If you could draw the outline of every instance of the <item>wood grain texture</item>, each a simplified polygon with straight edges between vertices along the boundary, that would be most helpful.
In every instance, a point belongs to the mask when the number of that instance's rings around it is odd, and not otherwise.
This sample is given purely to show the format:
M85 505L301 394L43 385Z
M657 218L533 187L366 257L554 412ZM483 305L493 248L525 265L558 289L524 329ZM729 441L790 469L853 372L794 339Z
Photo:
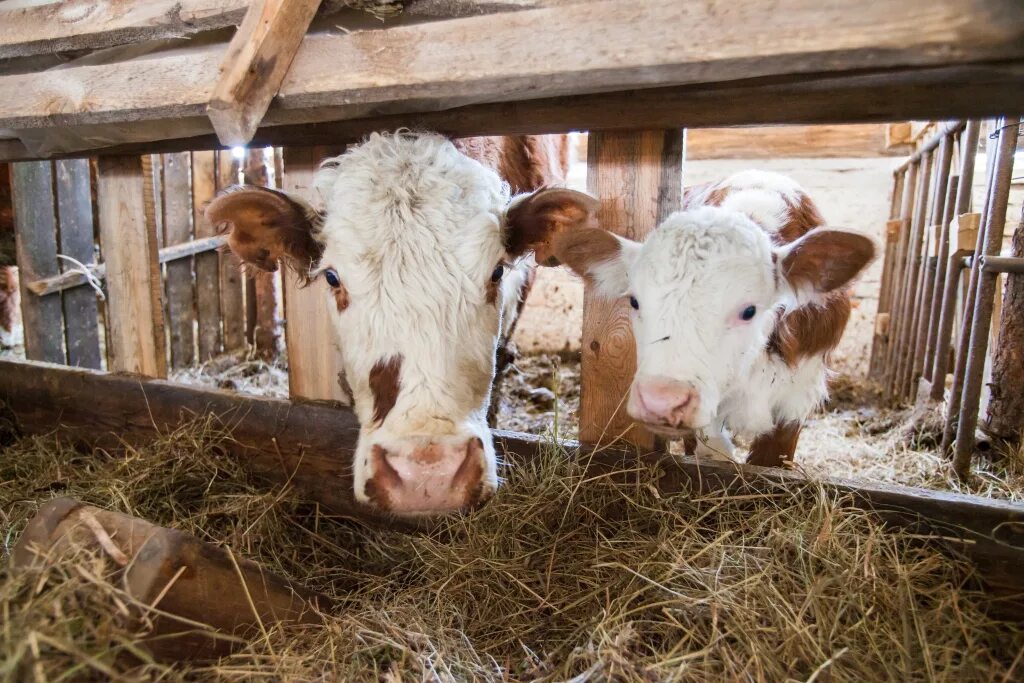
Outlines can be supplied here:
M277 289L278 274L258 271L247 282L247 336L259 356L265 359L275 358L280 351L281 327ZM244 184L271 187L267 163L267 150L263 148L250 148L248 152L243 170ZM280 170L275 168L275 176L280 180ZM273 150L276 159L278 150Z
M198 32L237 24L242 19L249 0L146 0L142 2L130 0L70 0L62 2L7 9L0 3L0 58L5 58L102 47L143 41L186 36Z
M195 343L195 309L193 264L194 258L185 258L166 263L165 291L171 367L177 368L193 365L196 356ZM164 242L168 247L188 243L193 237L190 173L191 155L185 152L163 155L164 205Z
M993 352L989 402L985 419L981 426L987 433L999 436L1018 443L1024 433L1024 334L1024 274L1007 274L997 329L997 342ZM1024 258L1024 211L1012 236L1011 255L1019 258Z
M226 146L243 146L248 144L282 83L295 55L320 4L320 0L254 0L225 52L217 82L207 109L208 115L221 143Z
M682 130L627 133L590 133L587 160L587 181L589 193L602 199L597 223L611 232L639 241L656 227L658 218L679 207L682 163ZM649 448L656 444L653 435L634 424L625 411L626 396L636 370L636 354L627 301L602 300L585 290L583 320L580 419L580 439L585 442L605 444L620 437L630 443Z
M309 399L332 400L348 403L349 399L339 383L339 374L343 371L333 319L338 315L328 286L321 277L303 288L292 273L285 271L282 275L284 290L285 335L288 358L290 396ZM318 163L331 153L323 148L285 148L284 153L284 191L307 198L311 197L313 175Z
M245 327L245 304L243 296L244 285L241 262L228 249L218 253L220 276L220 303L223 333L223 345L225 353L244 350L246 346ZM223 150L216 152L218 174L217 183L217 192L238 184L240 161L235 158L231 151Z
M97 195L99 210L101 242L106 269L108 322L110 330L107 342L111 359L109 367L112 371L133 373L154 377L167 377L164 321L161 297L161 279L154 231L147 222L143 197L147 190L143 175L141 158L136 156L122 157L111 156L99 159Z
M195 256L196 303L198 328L198 360L203 363L222 351L220 285L220 263L217 253L205 253ZM197 239L215 236L216 230L204 217L205 206L216 196L217 173L214 151L192 152L192 201L194 234Z
M85 159L74 160L61 160L54 163L55 168L60 241L60 253L73 258L85 266L95 265L95 237L89 160ZM65 340L68 365L101 369L101 356L99 343L97 294L91 286L82 286L65 291L62 295ZM77 269L79 266L64 262L64 270Z
M802 125L782 127L749 127L696 129L687 132L687 160L720 159L828 158L870 158L886 156L905 156L912 150L908 144L886 144L886 124L853 124L849 125Z
M57 275L59 270L57 259L57 226L54 199L53 162L14 163L11 167L11 183L17 256L21 294L22 319L26 358L57 363L65 362L62 323L62 306L60 294L37 297L27 289L28 283L35 279Z
M59 415L62 434L73 442L116 447L124 442L137 443L173 429L193 415L213 415L230 428L233 438L224 443L228 453L275 487L287 481L326 509L379 526L408 529L414 525L385 518L353 500L350 462L360 427L352 412L316 402L291 402L171 383L37 363L0 362L0 400L7 402L26 434L50 433ZM626 486L656 486L665 496L688 490L694 494L736 496L767 494L849 496L851 505L871 511L891 526L934 537L931 542L975 564L992 592L1018 597L1024 590L1024 508L1013 503L941 491L826 478L812 482L799 472L729 464L678 456L638 453L635 448L593 447L562 441L567 457L585 458L593 476L612 477ZM547 438L495 431L496 450L510 466L528 462L552 446ZM1023 613L1017 602L1016 619Z
M897 69L1024 58L1024 7L1016 0L916 0L851 8L847 3L800 0L753 0L724 13L715 4L625 0L604 1L395 27L381 30L306 36L266 118L266 123L299 123L317 119L296 112L332 106L331 119L354 118L371 114L425 111L471 102L505 101L661 86L717 82L758 77L805 76L827 70ZM211 99L224 47L212 46L190 53L54 71L41 80L35 73L0 77L0 126L14 129L200 117ZM277 111L293 113L278 119Z

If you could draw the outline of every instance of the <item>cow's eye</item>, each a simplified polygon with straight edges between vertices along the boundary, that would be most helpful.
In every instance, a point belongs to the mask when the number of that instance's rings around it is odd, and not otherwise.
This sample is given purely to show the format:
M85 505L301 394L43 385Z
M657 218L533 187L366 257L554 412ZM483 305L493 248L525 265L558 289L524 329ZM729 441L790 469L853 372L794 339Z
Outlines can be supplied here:
M334 269L326 269L324 272L324 276L326 281L330 287L334 288L338 288L341 284L340 278L337 273Z
M755 317L756 313L756 307L752 305L747 307L741 312L740 316L743 321L750 321Z
M635 296L630 296L629 298L629 302L632 308L636 310L639 310L639 303Z
M504 267L499 264L494 270L491 275L491 282L497 283L502 278L504 271Z

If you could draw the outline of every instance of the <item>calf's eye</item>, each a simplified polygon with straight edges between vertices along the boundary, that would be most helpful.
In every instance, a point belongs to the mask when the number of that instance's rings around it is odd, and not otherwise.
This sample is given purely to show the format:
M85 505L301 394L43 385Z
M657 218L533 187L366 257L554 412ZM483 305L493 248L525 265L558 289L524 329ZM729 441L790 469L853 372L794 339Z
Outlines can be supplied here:
M491 275L491 281L496 283L503 277L504 268L502 265L498 265L494 270Z
M633 309L638 310L639 310L639 303L635 296L630 296L629 301L630 304Z
M340 278L337 273L334 269L326 269L324 272L324 276L326 281L330 287L334 288L338 288L341 284Z
M741 312L740 316L743 321L750 321L755 317L756 313L756 307L752 305L747 307Z

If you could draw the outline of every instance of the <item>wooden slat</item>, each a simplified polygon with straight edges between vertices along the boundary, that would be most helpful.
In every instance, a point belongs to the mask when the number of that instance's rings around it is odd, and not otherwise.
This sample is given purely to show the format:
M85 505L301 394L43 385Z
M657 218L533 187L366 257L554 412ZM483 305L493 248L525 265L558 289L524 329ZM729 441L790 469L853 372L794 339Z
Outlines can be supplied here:
M156 377L166 377L165 334L160 291L161 282L155 237L146 219L144 197L147 190L143 175L141 158L136 156L122 157L111 156L99 159L97 195L99 207L101 242L106 269L108 297L107 310L110 333L107 340L111 359L111 371L135 373Z
M193 259L187 258L167 263L165 289L171 365L175 368L186 367L195 362L195 317ZM190 173L191 155L187 152L163 155L164 202L164 242L168 247L186 243L192 240L192 221Z
M219 76L207 109L208 115L221 143L227 146L243 146L248 144L282 83L320 3L320 0L254 0L230 43L221 63Z
M7 9L0 2L0 59L73 50L107 47L113 45L185 36L198 32L237 24L242 19L249 0L151 0L128 2L121 0L94 0L90 2L52 2Z
M247 282L247 337L260 357L270 359L276 357L280 349L280 325L278 299L276 283L278 274L259 271L255 273ZM243 179L245 184L270 187L265 148L249 148L243 172ZM275 149L275 161L279 155ZM276 178L280 182L280 170Z
M55 162L58 214L60 229L60 253L75 259L85 266L95 265L95 238L89 161L85 159L74 160L62 160ZM101 365L101 356L99 343L97 294L91 287L81 287L63 292L62 299L68 365L99 369ZM65 262L64 270L78 267Z
M285 401L171 383L35 363L0 362L0 400L5 401L26 433L51 433L58 418L67 438L103 446L137 442L171 430L193 415L214 415L231 428L233 438L224 442L225 449L254 472L278 484L286 482L331 511L392 527L401 526L397 520L384 518L354 501L350 462L360 428L352 412L318 403ZM991 590L1018 597L1024 592L1024 507L1013 503L953 493L882 484L822 478L826 496L849 495L853 505L872 511L888 523L934 537L933 542L975 563ZM639 455L634 449L594 448L563 441L568 457L584 457L595 476L613 476L630 485L656 486L665 496L682 491L727 495L795 494L809 482L800 472L728 464L679 456ZM545 438L495 431L496 450L509 465L523 464L551 445ZM648 469L653 462L661 465L655 473Z
M347 402L348 398L339 383L339 374L342 370L336 330L332 326L336 314L328 286L321 278L305 287L300 286L293 272L282 273L284 289L285 335L288 358L290 396L296 397ZM322 148L303 148L284 150L284 191L304 197L311 197L313 175L317 164L330 153Z
M195 270L198 334L198 360L203 363L222 351L220 291L220 267L218 254L205 253L195 256ZM217 230L204 218L205 207L216 195L217 173L214 151L192 153L192 199L194 234L197 239L215 236Z
M228 352L242 350L246 346L245 329L245 305L243 297L244 285L240 262L230 250L218 253L220 273L220 301L223 330L223 340L224 350ZM218 170L217 187L218 191L237 184L240 164L230 151L224 150L216 153Z
M597 222L606 230L641 241L668 212L679 209L682 165L681 131L646 131L634 133L591 133L589 138L587 184L589 193L602 199ZM625 411L626 396L636 370L636 351L630 323L629 305L625 300L611 301L595 297L585 290L584 300L579 431L581 442L607 443L622 436L626 441L648 448L656 445L653 435L634 424Z
M317 111L306 117L296 111L331 107L328 119L353 118L375 112L413 112L453 106L462 101L499 101L772 76L808 76L827 68L833 73L863 69L898 69L1024 58L1024 6L1015 0L919 0L858 6L855 11L846 3L821 3L816 0L754 0L728 13L706 4L627 0L605 1L396 27L378 31L307 35L267 117L267 123L297 123L324 117ZM187 53L100 66L80 66L52 72L45 78L27 74L0 77L0 127L16 129L97 123L120 123L202 116L213 92L224 47L212 46ZM293 112L278 118L277 111Z
M806 125L779 127L751 127L695 129L687 132L687 160L716 159L762 159L811 157L816 158L869 158L885 156L904 156L912 150L908 145L889 145L886 141L886 127L882 124L856 124L852 125Z
M54 202L54 185L52 162L14 163L11 168L11 178L17 258L20 280L25 351L28 359L60 363L66 361L63 347L62 308L60 295L37 297L27 292L27 284L37 278L58 275L57 250L57 227Z

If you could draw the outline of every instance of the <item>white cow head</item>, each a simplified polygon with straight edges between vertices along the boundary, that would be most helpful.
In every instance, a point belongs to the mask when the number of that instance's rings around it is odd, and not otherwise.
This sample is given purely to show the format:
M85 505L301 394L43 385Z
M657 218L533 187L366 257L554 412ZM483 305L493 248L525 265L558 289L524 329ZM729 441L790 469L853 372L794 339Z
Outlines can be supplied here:
M428 514L466 507L491 495L497 484L495 451L485 417L504 300L517 296L521 283L508 272L553 227L587 226L596 203L591 197L567 190L548 189L510 199L508 187L494 172L458 151L449 141L435 134L372 135L366 142L324 162L313 183L323 203L322 215L298 199L263 188L241 188L217 198L206 211L210 221L229 233L229 247L246 262L273 271L281 260L309 278L325 282L337 331L342 364L362 429L353 462L356 499L398 514Z
M845 287L871 260L874 250L871 240L852 233L826 229L813 230L798 240L782 246L774 245L765 230L745 215L735 210L707 206L671 215L644 243L627 240L597 228L557 234L553 250L557 258L588 279L598 294L609 298L628 297L632 310L632 325L636 341L638 367L627 402L629 415L668 435L711 427L724 401L745 396L745 384L757 380L750 375L754 360L763 355L781 309L813 304L830 292Z

